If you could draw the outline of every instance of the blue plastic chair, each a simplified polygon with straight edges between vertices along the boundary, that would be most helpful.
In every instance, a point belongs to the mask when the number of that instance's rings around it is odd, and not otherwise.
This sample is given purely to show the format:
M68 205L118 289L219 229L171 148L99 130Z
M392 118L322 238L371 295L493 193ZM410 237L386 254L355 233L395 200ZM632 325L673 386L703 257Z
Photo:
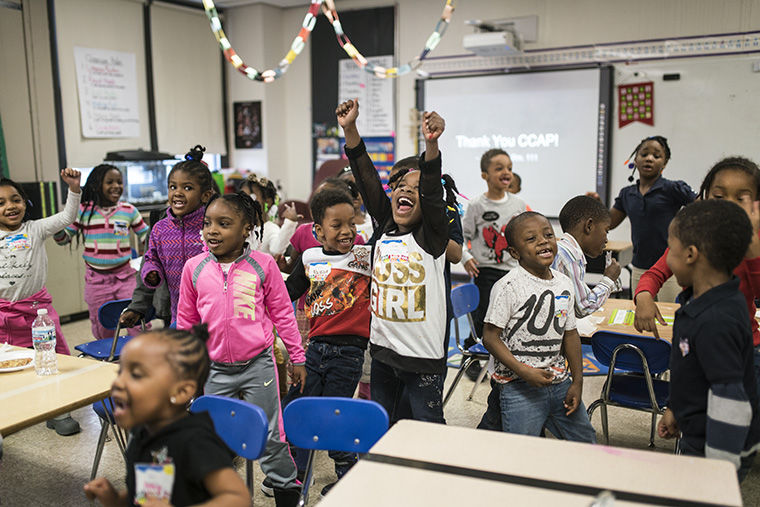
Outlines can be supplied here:
M110 362L119 359L121 350L132 336L119 336L121 332L121 327L119 321L120 316L127 308L132 299L121 299L102 304L98 311L98 317L99 321L104 328L115 331L114 337L100 339L74 346L79 351L81 355L88 356L98 360L105 360ZM151 306L149 312L140 321L142 330L145 330L145 323L154 319L155 315L155 309Z
M207 411L213 421L216 432L226 445L238 455L246 459L246 478L249 491L253 492L253 470L252 461L258 459L265 449L269 430L267 417L262 408L238 399L214 395L205 395L195 399L189 410L194 413Z
M312 482L314 455L316 450L329 450L359 453L366 453L387 431L389 424L388 414L382 406L375 402L366 400L338 397L303 397L289 403L283 413L284 430L289 441L297 447L310 450L306 472L298 506L304 506L308 501L309 488Z
M476 360L488 361L490 356L488 352L482 344L481 338L477 335L471 313L479 306L479 291L476 285L469 283L452 288L450 296L453 308L454 326L456 344L463 357L458 371L443 401L444 408L467 368ZM459 319L465 315L469 325L470 333L477 342L465 350L460 336ZM483 367L467 399L471 400L478 385L483 381L487 368L487 363Z
M597 331L592 337L592 349L595 356L600 363L608 367L607 378L601 392L601 397L590 405L587 411L590 419L595 409L600 406L605 443L609 444L609 436L607 410L608 405L648 412L652 413L652 420L649 447L654 447L654 435L657 416L664 413L669 392L669 382L656 378L669 369L671 346L669 342L644 335L633 335L608 331Z

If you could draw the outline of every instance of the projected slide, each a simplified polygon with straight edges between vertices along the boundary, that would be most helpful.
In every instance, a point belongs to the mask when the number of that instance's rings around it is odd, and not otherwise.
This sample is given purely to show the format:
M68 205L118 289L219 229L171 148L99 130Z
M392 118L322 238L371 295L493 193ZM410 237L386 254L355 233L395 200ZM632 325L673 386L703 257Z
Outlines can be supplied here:
M446 131L440 140L444 171L453 175L462 194L470 198L486 191L485 181L481 179L479 166L481 155L490 148L501 148L509 154L513 162L513 169L522 179L522 190L519 195L533 210L556 217L565 202L572 197L596 189L600 75L599 69L576 70L437 79L424 81L424 109L438 111L446 121Z

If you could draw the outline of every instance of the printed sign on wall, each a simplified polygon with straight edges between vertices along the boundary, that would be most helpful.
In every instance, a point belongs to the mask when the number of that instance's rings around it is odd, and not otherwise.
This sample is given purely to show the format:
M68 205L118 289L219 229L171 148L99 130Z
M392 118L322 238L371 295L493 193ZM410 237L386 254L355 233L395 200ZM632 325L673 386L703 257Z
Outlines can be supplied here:
M74 51L82 131L82 136L86 138L130 138L139 137L140 133L135 54L99 49L75 47Z

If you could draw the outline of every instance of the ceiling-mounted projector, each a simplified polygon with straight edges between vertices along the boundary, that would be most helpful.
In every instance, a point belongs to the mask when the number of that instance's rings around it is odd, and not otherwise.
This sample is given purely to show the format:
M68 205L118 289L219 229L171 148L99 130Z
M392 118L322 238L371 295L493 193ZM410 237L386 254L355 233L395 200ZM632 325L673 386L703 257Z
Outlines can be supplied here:
M464 36L463 41L464 49L477 55L485 57L502 56L522 51L520 41L511 31L488 31L469 34Z

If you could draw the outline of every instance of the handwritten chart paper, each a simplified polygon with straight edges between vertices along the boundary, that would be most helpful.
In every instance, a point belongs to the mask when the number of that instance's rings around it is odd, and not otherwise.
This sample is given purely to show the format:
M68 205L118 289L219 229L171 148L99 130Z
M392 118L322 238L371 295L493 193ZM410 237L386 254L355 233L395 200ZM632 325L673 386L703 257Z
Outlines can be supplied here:
M132 138L140 136L135 54L98 49L75 47L74 49L82 130L83 138Z
M357 123L358 130L364 137L378 137L395 136L395 128L393 92L394 80L379 78L358 67L351 59L341 59L339 63L339 102L359 97L360 113ZM367 57L368 61L383 67L392 67L393 61L393 56L379 56L377 57Z

